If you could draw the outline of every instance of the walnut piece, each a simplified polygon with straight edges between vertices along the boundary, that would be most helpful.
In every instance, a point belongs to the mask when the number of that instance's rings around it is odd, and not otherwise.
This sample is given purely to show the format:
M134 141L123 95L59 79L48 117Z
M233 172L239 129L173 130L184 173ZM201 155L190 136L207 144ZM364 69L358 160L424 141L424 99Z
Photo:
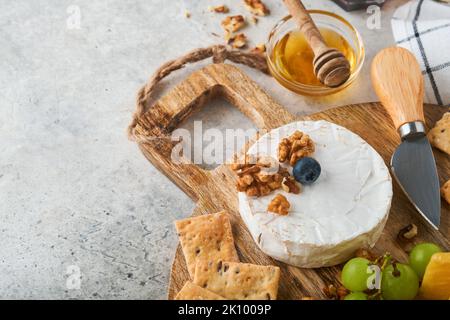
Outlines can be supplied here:
M225 5L220 5L218 6L209 6L208 9L210 12L221 13L227 13L229 12L229 8Z
M230 33L235 32L241 29L245 26L245 18L241 15L236 15L234 16L228 16L223 20L221 24L225 31Z
M266 6L261 0L244 0L245 6L251 13L260 16L265 16L270 14L270 11Z
M290 203L288 201L286 197L280 194L277 194L272 200L268 206L268 211L274 213L281 215L287 215L289 211L290 207Z
M441 195L449 205L450 203L450 180L448 180L441 188Z
M337 289L334 285L330 284L330 285L323 287L323 289L322 290L327 297L327 298L332 299L337 299Z
M246 156L242 158L244 159L239 159L235 158L235 160L232 164L231 162L231 168L233 171L237 171L242 169L247 168L252 165L257 163L257 160L255 156L251 155L244 155Z
M315 146L314 143L310 137L302 132L296 130L291 136L287 138L283 138L279 144L278 151L278 160L281 162L289 161L290 166L294 166L297 161L301 158L309 156L313 154L315 150Z
M340 285L337 289L333 284L330 284L322 289L322 290L326 296L330 299L337 300L341 300L345 298L345 297L349 292L345 287L341 286Z
M351 292L348 290L343 286L339 286L337 290L337 295L340 300L343 300L345 297L346 296Z
M282 188L285 192L296 194L299 194L301 190L300 191L300 187L296 180L291 176L286 176L288 177L284 177L281 184Z
M238 179L236 186L238 192L245 192L249 196L256 197L268 195L273 191L282 187L283 178L289 176L289 172L280 166L276 172L270 173L271 169L277 168L273 165L278 164L275 159L268 157L260 157L257 159L247 155L242 162L236 162L231 165L231 169L237 173Z
M266 49L265 44L261 43L262 44L259 44L253 48L250 52L263 55L265 53Z
M242 48L246 46L247 42L247 37L242 33L241 33L234 36L231 36L228 40L228 44L232 46L234 48Z
M417 236L418 232L418 229L416 225L414 224L409 224L400 230L397 236L398 239L403 240L410 240Z
M361 248L357 250L355 254L355 257L364 258L368 260L373 262L374 261L377 259L377 256L371 251L365 248Z

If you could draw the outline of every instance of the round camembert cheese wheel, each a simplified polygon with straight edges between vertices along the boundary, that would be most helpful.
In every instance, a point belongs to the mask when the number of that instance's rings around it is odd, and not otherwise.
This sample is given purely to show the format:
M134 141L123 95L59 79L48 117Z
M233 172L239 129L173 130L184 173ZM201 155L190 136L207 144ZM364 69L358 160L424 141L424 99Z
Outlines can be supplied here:
M299 121L275 129L264 135L247 150L249 155L268 155L277 159L278 145L281 140L298 130L308 134L315 143L316 151L312 156L321 164L322 172L317 181L310 185L302 185L300 194L287 193L280 189L266 196L256 198L247 196L244 192L239 192L239 209L242 217L256 242L262 251L273 258L298 267L311 268L336 265L349 259L358 248L373 246L380 236L387 220L392 198L392 182L389 171L380 155L362 138L345 128L326 121ZM291 204L290 213L284 217L267 211L268 205L277 193L283 194ZM292 166L282 164L292 173Z

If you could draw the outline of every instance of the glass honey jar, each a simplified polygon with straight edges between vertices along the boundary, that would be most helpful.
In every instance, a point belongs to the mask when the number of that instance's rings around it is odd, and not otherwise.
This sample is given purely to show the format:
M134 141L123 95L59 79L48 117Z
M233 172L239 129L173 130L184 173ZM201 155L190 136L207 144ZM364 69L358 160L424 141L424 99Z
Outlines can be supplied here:
M272 75L279 83L290 90L302 95L319 96L323 96L338 92L349 86L356 78L360 71L364 61L364 46L361 37L355 28L347 21L341 17L333 13L320 10L307 10L319 29L325 41L329 46L337 49L343 53L349 61L351 68L351 76L345 83L338 87L334 88L327 87L319 82L314 74L313 67L313 61L314 55L305 38L291 18L291 15L286 17L276 24L269 36L267 48L267 53L268 65Z

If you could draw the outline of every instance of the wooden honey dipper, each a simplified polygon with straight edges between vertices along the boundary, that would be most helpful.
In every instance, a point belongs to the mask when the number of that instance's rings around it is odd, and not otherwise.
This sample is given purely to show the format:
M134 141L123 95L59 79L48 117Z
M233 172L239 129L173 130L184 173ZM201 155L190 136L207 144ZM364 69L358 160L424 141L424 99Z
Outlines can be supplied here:
M344 83L349 78L351 73L350 69L350 65L343 53L334 48L330 48L325 42L320 32L306 9L300 0L283 0L293 18L304 35L314 54L314 58L313 62L314 72L319 81L328 87L337 87Z

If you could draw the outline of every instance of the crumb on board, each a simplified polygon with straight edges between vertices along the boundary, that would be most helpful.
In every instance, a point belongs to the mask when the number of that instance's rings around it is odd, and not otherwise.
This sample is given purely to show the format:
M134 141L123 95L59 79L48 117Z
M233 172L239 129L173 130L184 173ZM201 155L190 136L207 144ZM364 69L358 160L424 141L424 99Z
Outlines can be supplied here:
M258 18L256 16L252 15L253 16L250 16L249 20L248 18L249 22L253 25L256 25L258 22Z

